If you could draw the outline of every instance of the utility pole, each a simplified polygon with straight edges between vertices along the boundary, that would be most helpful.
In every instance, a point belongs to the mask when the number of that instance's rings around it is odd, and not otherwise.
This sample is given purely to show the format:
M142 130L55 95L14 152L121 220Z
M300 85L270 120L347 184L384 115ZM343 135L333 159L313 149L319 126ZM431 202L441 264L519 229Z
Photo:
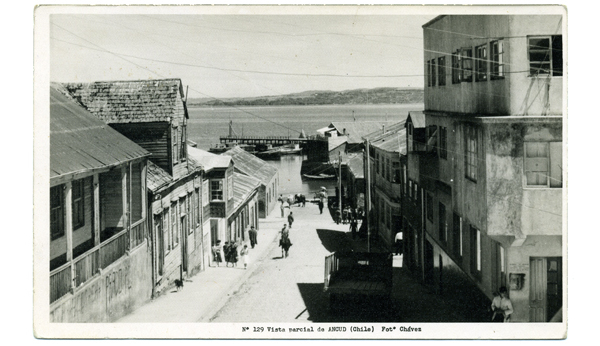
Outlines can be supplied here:
M370 160L370 152L369 141L367 138L366 143L366 151L365 149L366 157L366 180L366 203L365 210L366 214L367 242L367 249L370 253L370 219L371 195L371 191Z
M341 217L342 213L342 167L342 161L341 152L337 153L339 154L338 165L339 165L338 169L339 183L338 189L339 193L338 192L339 197L338 198L340 215Z

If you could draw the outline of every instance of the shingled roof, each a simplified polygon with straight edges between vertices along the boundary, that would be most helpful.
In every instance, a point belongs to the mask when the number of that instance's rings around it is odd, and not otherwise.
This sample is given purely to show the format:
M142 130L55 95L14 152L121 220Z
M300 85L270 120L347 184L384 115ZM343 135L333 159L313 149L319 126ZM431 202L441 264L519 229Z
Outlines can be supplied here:
M235 169L240 172L249 176L259 179L262 185L267 186L275 175L277 175L277 169L263 160L249 153L240 147L237 146L221 154L229 156L233 159Z
M184 96L182 83L180 79L164 79L159 80L113 81L101 81L90 83L63 83L64 88L70 97L106 123L157 122L168 122L172 119L182 119L188 116L183 100Z
M245 202L260 185L260 181L257 179L250 176L245 175L241 173L233 172L234 186L234 206L233 210L235 210Z
M85 109L81 107L65 96L61 86L53 83L50 89L50 180L56 179L62 176L88 172L98 169L120 165L126 162L149 155L150 153L97 118Z

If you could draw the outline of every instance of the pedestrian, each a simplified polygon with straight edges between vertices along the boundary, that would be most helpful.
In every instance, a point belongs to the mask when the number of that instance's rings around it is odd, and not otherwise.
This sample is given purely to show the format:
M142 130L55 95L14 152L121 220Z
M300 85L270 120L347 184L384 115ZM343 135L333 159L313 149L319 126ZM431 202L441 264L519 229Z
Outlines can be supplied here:
M511 316L513 312L513 308L512 303L509 297L506 287L502 286L499 290L500 298L501 296L500 305L500 309L504 318L503 317L503 322L506 323L510 322Z
M324 204L321 198L318 202L318 205L320 212L321 215L323 212Z
M290 230L292 228L292 224L294 221L293 213L291 210L288 216L288 222Z
M404 232L400 231L396 233L395 238L395 243L396 255L400 255L402 252L403 244L403 233Z
M279 203L283 204L283 198L281 194L280 194L278 198Z
M230 260L232 264L232 267L237 267L238 257L238 245L237 241L235 242L231 242L230 245Z
M231 251L230 242L228 241L226 241L223 246L223 251L225 259L226 265L227 268L231 262Z
M241 250L240 253L240 255L243 261L244 265L244 269L247 269L247 266L249 262L249 250L247 245L245 244Z
M222 261L223 263L223 258L222 254L221 245L220 247L221 241L219 240L217 240L216 244L212 246L213 262L216 263L218 267Z
M282 258L287 258L289 255L289 248L290 248L292 244L289 237L289 229L287 228L287 224L284 224L284 225L281 232L281 237L279 243L279 244L282 249Z
M254 226L251 226L250 230L249 231L249 235L251 246L253 249L257 243L257 232Z
M341 219L341 213L339 208L336 208L335 213L335 220L336 224L338 224L339 226Z
M306 200L306 196L302 194L300 196L300 200L303 208L304 206L305 208Z
M243 244L249 244L250 242L250 231L251 227L249 223L245 228L243 237L244 241Z
M493 297L494 297L491 304L491 309L493 313L492 316L491 321L494 322L503 322L503 313L501 307L501 300L502 298L497 290L496 292L493 292Z
M343 214L342 214L343 216L342 223L345 224L348 222L348 215L349 215L348 211L349 211L347 207L343 209Z
M357 220L355 218L351 220L350 225L350 229L352 236L353 241L355 238L356 240L356 236L358 224Z
M284 216L284 204L282 199L280 206L281 214L282 219Z

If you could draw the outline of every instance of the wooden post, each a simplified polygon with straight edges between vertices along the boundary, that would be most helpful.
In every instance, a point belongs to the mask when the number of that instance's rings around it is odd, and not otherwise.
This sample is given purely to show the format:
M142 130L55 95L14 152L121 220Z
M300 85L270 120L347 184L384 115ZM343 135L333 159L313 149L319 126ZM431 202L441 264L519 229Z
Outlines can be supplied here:
M129 164L121 167L121 175L122 197L122 209L123 215L122 220L122 224L124 228L128 229L128 250L131 249L131 230L129 222L128 207L128 189L127 180Z
M99 179L99 175L94 173L93 178L93 213L94 217L93 221L94 237L94 246L98 246L100 243L100 231L101 233L100 225L100 208Z
M70 263L71 277L71 289L75 289L75 283L76 275L75 268L73 260L73 239L72 208L72 182L68 181L64 186L65 190L64 198L65 208L65 226L67 249L66 256L66 260Z

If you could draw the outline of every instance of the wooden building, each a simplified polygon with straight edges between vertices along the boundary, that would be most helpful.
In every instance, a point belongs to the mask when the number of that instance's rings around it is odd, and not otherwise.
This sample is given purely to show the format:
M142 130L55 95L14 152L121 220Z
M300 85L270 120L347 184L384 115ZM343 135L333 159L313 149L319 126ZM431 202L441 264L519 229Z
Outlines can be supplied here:
M148 182L149 216L148 223L152 233L152 249L153 253L152 270L153 291L155 295L172 285L176 279L182 280L205 268L209 246L201 228L203 216L201 210L202 182L202 169L194 160L188 158L187 133L188 114L181 79L165 79L161 80L127 81L104 81L84 84L78 83L67 83L63 85L70 96L97 117L151 153L150 162L148 166Z
M363 137L368 146L366 152L369 156L370 167L371 203L374 218L371 223L381 243L392 250L395 234L402 231L401 223L402 207L401 202L402 198L401 181L402 181L401 166L406 160L406 135L405 122L403 121L377 130Z
M240 147L237 146L224 153L224 155L231 156L234 164L235 171L251 177L259 179L260 185L258 200L259 205L258 212L259 217L263 218L267 217L277 204L277 198L279 195L279 176L277 168L252 154L247 152Z
M59 85L53 83L50 93L50 295L50 322L107 322L115 320L151 298L151 273L150 269L151 253L147 228L147 199L146 192L147 160L150 153L110 127L65 95L65 90Z

